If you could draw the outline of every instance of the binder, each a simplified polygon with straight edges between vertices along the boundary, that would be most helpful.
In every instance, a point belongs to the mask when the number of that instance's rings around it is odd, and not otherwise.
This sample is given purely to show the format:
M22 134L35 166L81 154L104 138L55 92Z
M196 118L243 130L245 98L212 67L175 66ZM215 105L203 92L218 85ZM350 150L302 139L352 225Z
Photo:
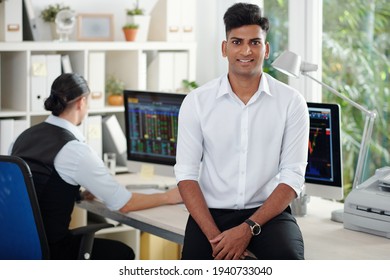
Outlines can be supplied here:
M148 70L148 89L151 90L156 91L175 92L182 87L182 79L188 79L189 73L188 52L170 52L162 51L157 53L156 57L154 59L150 64Z
M14 136L14 120L12 119L1 119L0 122L0 154L3 155L8 155L10 146L12 144Z
M13 0L11 1L3 1L0 4L0 41L13 42L19 42L23 40L22 23L22 0Z
M62 55L61 59L62 65L62 72L65 73L73 73L73 70L71 64L69 55Z
M187 52L175 52L174 55L173 76L173 85L174 91L177 91L181 89L183 85L182 84L183 80L188 80L189 74L189 57Z
M44 100L47 95L47 72L46 55L31 55L31 71L30 69L31 84L30 88L31 92L31 111L35 112L39 112L44 111Z
M158 52L154 60L150 64L148 70L148 89L154 91L164 91L169 92L173 91L174 85L173 86L174 57L173 52L167 52Z
M127 166L127 144L125 135L122 129L116 116L114 115L103 117L102 122L102 129L103 149L103 153L116 153L116 163L117 167L122 166Z
M39 37L38 30L36 22L36 18L32 4L31 0L23 0L23 41L38 41Z
M103 151L102 144L102 116L100 115L95 115L93 116L89 116L87 117L86 128L86 138L87 144L91 146L96 152L101 159L102 157L102 149Z
M28 128L28 124L27 120L16 120L15 118L14 122L14 126L13 124L14 129L13 134L13 141L15 141L19 136L22 132Z
M57 77L61 75L61 55L57 54L53 54L49 55L46 55L46 65L47 69L46 84L46 94L43 101L50 95L51 89L52 84Z
M147 54L144 52L143 51L140 55L139 60L139 74L138 89L141 90L147 90Z
M89 101L89 108L103 108L105 103L105 52L91 52L89 55L88 79L88 82L91 93L91 97Z
M195 41L196 5L196 0L157 0L151 12L151 18L149 34L149 41Z

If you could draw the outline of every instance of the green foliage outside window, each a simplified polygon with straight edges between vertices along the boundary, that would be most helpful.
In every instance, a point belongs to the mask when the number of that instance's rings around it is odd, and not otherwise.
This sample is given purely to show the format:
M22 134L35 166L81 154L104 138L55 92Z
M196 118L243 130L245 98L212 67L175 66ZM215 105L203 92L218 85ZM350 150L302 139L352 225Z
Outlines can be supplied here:
M322 78L323 82L329 85L356 102L370 110L375 110L378 115L374 125L373 138L370 146L368 159L364 171L363 181L373 175L375 170L383 166L390 166L390 0L352 0L348 1L328 0L323 0L323 51ZM323 88L323 102L339 103L342 111L341 115L343 148L344 182L346 194L350 191L353 182L366 115ZM286 82L286 76L279 73L270 67L270 63L288 46L288 0L265 0L264 5L265 16L269 18L271 26L267 39L271 45L271 58L264 63L264 70L279 79Z
M287 49L288 43L288 0L269 1L269 0L264 2L264 15L269 19L270 25L270 31L267 35L267 41L270 42L271 50L269 59L264 61L263 70L279 80L283 82L287 83L287 76L274 69L271 64L283 51Z
M323 82L331 86L358 103L370 110L375 110L378 115L374 125L373 137L370 148L363 179L366 179L374 174L375 169L390 164L390 18L390 2L386 0L355 0L349 1L323 0ZM342 109L342 115L344 179L347 193L352 185L365 119L361 112L333 95L323 92L323 101L339 103Z

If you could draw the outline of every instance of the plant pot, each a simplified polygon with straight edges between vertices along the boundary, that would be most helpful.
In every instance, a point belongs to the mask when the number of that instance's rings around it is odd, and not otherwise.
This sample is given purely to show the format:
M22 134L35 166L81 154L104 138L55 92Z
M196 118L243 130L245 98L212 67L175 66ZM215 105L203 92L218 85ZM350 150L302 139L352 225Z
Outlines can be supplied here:
M123 28L123 30L125 37L126 41L135 41L135 40L137 36L138 29L128 28Z
M123 105L123 96L121 95L109 95L107 101L109 105L114 106L119 106Z
M130 16L127 16L127 22L131 24L136 24L139 26L138 30L138 34L135 40L137 41L144 42L148 40L149 27L150 23L151 16L149 15L134 15Z

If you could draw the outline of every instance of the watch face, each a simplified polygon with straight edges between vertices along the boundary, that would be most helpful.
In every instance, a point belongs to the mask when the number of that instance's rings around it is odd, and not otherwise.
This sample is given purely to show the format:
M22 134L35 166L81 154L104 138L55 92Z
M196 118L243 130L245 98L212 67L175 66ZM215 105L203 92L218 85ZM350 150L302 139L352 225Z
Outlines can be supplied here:
M253 236L259 235L261 231L261 229L260 225L249 219L245 220L245 222L250 226L251 232Z
M261 227L259 225L255 225L252 227L252 231L253 235L259 235L261 231Z

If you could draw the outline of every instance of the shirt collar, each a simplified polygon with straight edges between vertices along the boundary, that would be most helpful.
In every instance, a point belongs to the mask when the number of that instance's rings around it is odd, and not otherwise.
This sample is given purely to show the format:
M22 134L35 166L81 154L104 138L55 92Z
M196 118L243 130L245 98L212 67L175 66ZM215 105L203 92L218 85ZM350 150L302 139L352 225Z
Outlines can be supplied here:
M227 74L223 76L222 75L219 90L216 97L217 98L230 93L230 94L234 94L229 81L228 79L228 75ZM259 93L264 93L270 96L272 96L272 94L269 87L268 78L266 73L263 73L261 79L257 92L255 94L256 98L261 94Z
M46 122L53 125L63 128L69 131L81 142L85 142L85 138L80 128L74 125L68 121L64 119L53 115L49 115L49 117L44 121Z
M231 88L230 84L227 77L227 74L222 76L220 81L220 85L216 98L222 97L224 95L229 94L230 91L232 91Z

